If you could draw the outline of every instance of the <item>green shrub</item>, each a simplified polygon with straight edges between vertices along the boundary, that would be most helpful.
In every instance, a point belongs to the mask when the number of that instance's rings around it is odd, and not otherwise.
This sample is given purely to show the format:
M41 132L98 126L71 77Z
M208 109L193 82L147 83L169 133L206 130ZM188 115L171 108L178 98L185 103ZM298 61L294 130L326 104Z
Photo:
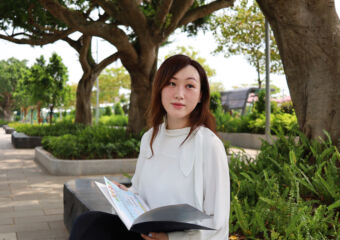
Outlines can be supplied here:
M117 115L124 115L124 111L119 102L115 104L114 107L114 114Z
M210 109L212 113L217 113L221 111L222 111L221 97L220 92L211 92L210 99Z
M281 103L280 108L281 112L290 114L294 114L294 112L295 114L293 105L292 101L287 101L289 102L285 102Z
M104 116L111 116L112 114L112 108L110 106L106 106L104 112Z
M217 130L224 132L235 132L244 133L242 132L262 134L265 132L265 125L266 121L264 112L260 114L255 112L239 117L234 117L227 113L222 112L218 112L214 114L216 120ZM288 134L298 129L297 119L295 114L292 115L278 111L278 112L271 114L271 133L274 134L278 131L283 131L283 133Z
M278 113L277 115L276 113L271 121L271 125L272 133L282 130L284 134L288 134L293 132L297 130L298 128L297 119L295 113L294 115L286 113Z
M122 128L117 128L100 125L91 127L87 127L75 133L75 135L66 135L58 137L44 137L42 143L44 148L58 158L65 159L99 159L108 158L137 157L139 152L140 142L141 136L134 136L126 133L126 130Z
M103 116L99 119L99 123L104 125L115 126L121 126L119 127L127 126L128 120L128 116L124 115L114 115L110 116Z
M5 121L0 119L0 126L5 125L9 124L8 123L8 121Z
M74 124L75 120L75 116L72 114L67 114L69 115L65 115L62 120L62 121L67 122L73 122Z
M263 143L260 153L256 159L251 159L246 156L237 155L231 157L229 166L231 181L231 200L230 233L234 235L241 235L249 239L336 239L340 234L340 224L339 220L340 212L340 168L340 155L337 148L333 146L329 136L323 141L310 141L301 133L297 133L301 139L297 142L294 136L285 137L278 132L279 139L275 144Z
M14 123L10 123L10 126L14 128L17 132L21 132L24 133L29 136L60 136L66 134L74 134L78 131L84 128L85 126L81 124L76 124L71 122L65 121L61 121L63 122L59 122L52 125L47 124L43 125L33 124L34 125L29 124L19 123L18 122Z

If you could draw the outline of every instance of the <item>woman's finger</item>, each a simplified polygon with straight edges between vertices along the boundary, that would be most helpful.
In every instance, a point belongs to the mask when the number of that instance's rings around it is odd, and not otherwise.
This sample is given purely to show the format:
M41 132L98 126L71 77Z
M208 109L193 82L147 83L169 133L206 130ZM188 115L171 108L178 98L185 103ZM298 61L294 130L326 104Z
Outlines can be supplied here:
M121 184L118 184L118 187L123 190L127 191L128 189L125 185Z
M151 237L144 234L141 234L142 238L146 240L155 240L155 239Z

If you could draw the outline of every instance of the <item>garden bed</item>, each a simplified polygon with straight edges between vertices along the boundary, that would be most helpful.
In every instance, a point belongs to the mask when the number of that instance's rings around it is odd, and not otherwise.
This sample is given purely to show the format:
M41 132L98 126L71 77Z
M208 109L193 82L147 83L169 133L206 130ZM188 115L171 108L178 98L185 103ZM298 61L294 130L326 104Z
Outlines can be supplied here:
M118 159L102 159L80 160L70 160L58 159L48 152L41 147L35 147L35 161L41 165L48 173L52 175L65 176L73 176L96 175L112 174L121 173L133 173L135 170L137 160L136 158Z

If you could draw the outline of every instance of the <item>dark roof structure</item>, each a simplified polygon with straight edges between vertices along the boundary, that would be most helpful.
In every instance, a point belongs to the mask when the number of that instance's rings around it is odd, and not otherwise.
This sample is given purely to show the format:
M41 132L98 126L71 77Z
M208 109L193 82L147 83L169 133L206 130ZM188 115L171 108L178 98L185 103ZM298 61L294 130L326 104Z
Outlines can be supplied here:
M221 92L221 100L222 106L225 111L227 111L235 109L242 109L242 111L241 115L245 114L245 110L249 94L252 93L257 93L260 89L261 88L249 87L251 88L236 89L234 90Z

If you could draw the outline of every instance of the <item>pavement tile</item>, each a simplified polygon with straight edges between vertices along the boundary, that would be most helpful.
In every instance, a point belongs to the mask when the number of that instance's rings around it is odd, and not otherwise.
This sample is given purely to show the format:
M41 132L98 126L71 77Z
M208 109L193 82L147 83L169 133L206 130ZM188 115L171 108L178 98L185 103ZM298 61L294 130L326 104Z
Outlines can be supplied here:
M44 209L44 213L47 215L64 214L62 213L64 213L64 209L62 208L59 208L55 209Z
M4 212L13 212L14 210L14 208L12 207L0 207L0 214Z
M14 232L10 232L12 233L0 233L0 240L17 240L16 233Z
M0 232L18 232L27 231L44 230L49 229L49 227L47 223L35 223L28 222L24 223L8 225L0 225Z
M51 215L45 216L47 215L39 216L32 216L20 217L16 217L15 216L14 221L17 225L19 223L36 222L34 223L43 222L49 223L52 222L63 221L63 215L61 214L57 215Z
M0 197L9 197L10 195L10 191L8 190L0 190Z
M10 186L9 188L9 184L4 183L6 184L2 184L0 181L0 191L9 190Z
M54 229L50 230L46 230L30 231L17 232L18 238L18 240L46 240L58 238L61 239L66 239L68 238L68 234L66 230L62 231L59 229Z
M44 214L43 210L37 209L33 209L35 210L24 210L11 212L7 212L1 213L1 218L12 217L17 217L34 216L40 216L44 215Z
M0 226L5 225L9 225L14 224L14 222L13 218L5 218L1 217L0 220ZM1 240L1 237L0 239Z
M63 230L65 229L65 225L64 224L63 219L61 220L48 222L48 224L51 230L52 229L58 229Z
M42 206L38 204L34 205L26 205L16 206L14 207L15 211L30 210L42 209Z
M39 204L39 201L35 199L33 200L25 200L15 201L12 199L9 200L7 199L0 201L0 208L1 206L4 207L10 207L27 206L35 205Z

